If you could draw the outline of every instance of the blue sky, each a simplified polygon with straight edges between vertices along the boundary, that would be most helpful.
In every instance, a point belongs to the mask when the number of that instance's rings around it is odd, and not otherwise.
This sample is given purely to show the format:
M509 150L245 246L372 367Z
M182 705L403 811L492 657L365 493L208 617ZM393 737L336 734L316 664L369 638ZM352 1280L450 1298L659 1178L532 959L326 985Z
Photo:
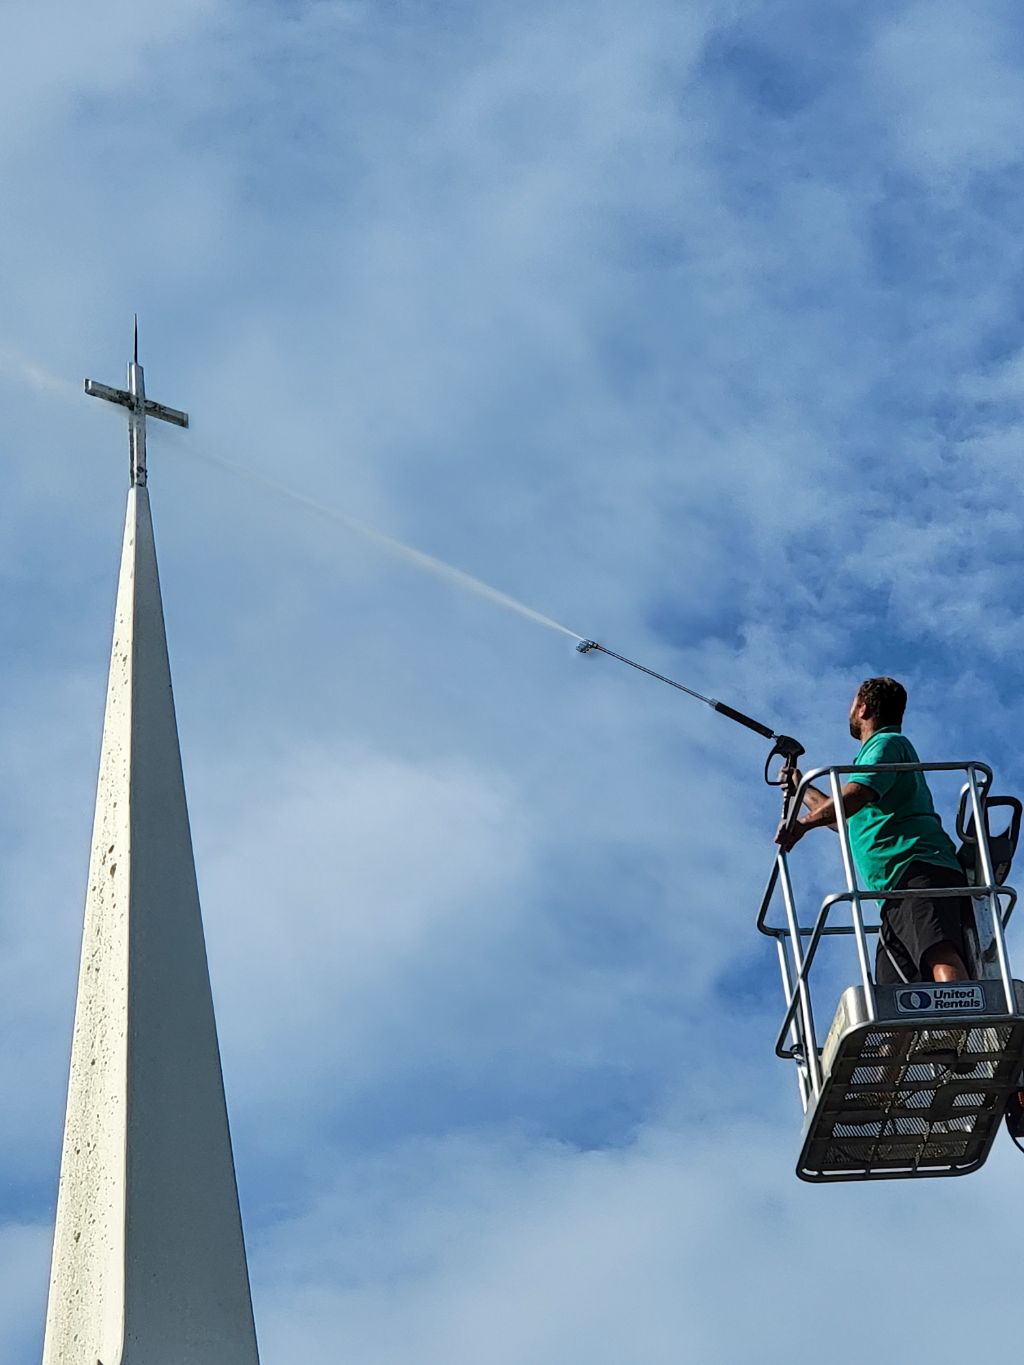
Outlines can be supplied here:
M1019 458L1024 351L1019 130L1024 119L1024 32L1010 3L691 2L270 3L13 0L5 10L0 301L2 670L0 878L0 1356L21 1365L38 1359L127 458L121 415L80 395L83 376L121 384L136 309L150 396L190 411L192 430L151 432L150 479L183 749L264 1364L654 1365L745 1360L860 1362L865 1284L892 1358L956 1362L977 1337L974 1315L917 1312L952 1275L960 1303L1001 1303L1016 1292L1014 1219L1024 1168L1005 1140L971 1180L812 1190L793 1178L800 1118L792 1078L770 1053L777 1017L775 961L753 926L776 814L757 740L676 694L416 569L213 463L230 459L453 563L585 634L802 736L816 762L850 756L845 706L862 676L892 671L911 689L907 728L926 758L987 758L1009 791L1024 785ZM953 1266L941 1248L952 1226L978 1254ZM794 856L820 877L825 844Z

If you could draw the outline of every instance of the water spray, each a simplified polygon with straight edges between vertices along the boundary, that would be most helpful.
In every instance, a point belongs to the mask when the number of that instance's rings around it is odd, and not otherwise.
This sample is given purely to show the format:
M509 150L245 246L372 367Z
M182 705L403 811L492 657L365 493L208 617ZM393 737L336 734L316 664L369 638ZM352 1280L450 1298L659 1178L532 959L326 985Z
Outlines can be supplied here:
M598 651L682 692L773 743L773 747L765 764L765 781L770 785L783 787L787 796L792 786L790 774L795 762L806 750L792 737L777 733L767 726L722 702L704 695L671 678L611 650L594 640L585 638L558 621L473 575L350 516L340 510L307 495L249 467L190 446L189 453L261 486L319 516L335 523L371 542L381 549L494 604L577 641L576 650L582 654ZM772 776L770 770L774 757L782 759L778 775Z
M577 641L584 638L560 622L468 572L355 518L335 507L312 497L254 469L190 445L181 446L190 456L207 461L236 476L258 485L320 517L340 526L375 545L384 552L525 618Z
M321 517L325 518L370 541L383 550L484 599L577 641L576 649L583 655L597 650L710 706L717 712L774 743L765 765L765 779L770 785L790 787L788 772L804 752L803 746L790 736L778 734L767 726L720 701L713 699L573 631L563 624L475 576L352 517L338 509L313 498L252 469L211 453L190 449L190 453L257 484ZM779 776L770 775L772 759L778 756L782 759Z

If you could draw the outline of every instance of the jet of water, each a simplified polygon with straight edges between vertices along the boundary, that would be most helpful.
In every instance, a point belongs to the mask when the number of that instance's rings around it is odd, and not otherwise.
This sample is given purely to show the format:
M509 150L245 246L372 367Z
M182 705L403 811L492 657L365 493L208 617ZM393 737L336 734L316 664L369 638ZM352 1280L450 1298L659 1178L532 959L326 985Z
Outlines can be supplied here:
M0 374L18 382L27 384L38 391L67 401L80 399L82 387L62 377L55 375L41 366L27 359L6 343L0 341Z
M197 451L190 441L183 449L232 473L256 483L320 516L340 525L397 556L484 599L580 642L585 638L544 614L480 579L404 542L249 468L208 452ZM81 391L80 387L26 359L5 343L0 342L0 372L53 396L77 401Z
M402 559L486 600L578 641L584 641L583 637L557 621L476 577L307 495L299 492L261 473L206 451L197 451L191 441L182 445L189 453L261 486L317 515L343 527Z

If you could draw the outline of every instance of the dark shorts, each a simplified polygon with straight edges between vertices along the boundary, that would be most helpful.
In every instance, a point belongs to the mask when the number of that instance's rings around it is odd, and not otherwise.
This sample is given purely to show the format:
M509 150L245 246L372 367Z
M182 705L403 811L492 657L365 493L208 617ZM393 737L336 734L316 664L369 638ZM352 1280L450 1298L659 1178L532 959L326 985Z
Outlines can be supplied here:
M950 942L960 955L964 956L963 925L965 915L970 913L969 897L932 897L926 894L912 894L900 899L886 900L881 907L881 926L876 954L876 981L881 984L932 979L924 964L924 959L929 950L944 942ZM957 869L915 861L908 866L894 889L967 887L965 874Z

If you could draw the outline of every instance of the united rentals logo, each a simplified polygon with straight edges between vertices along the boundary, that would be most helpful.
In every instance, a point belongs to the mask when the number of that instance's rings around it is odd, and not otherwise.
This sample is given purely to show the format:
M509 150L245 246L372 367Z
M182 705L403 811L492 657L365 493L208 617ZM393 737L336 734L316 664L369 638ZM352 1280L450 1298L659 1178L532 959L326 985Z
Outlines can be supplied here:
M930 984L926 987L916 987L897 990L895 998L897 1012L909 1014L982 1012L985 1007L984 990L978 985L942 984Z

